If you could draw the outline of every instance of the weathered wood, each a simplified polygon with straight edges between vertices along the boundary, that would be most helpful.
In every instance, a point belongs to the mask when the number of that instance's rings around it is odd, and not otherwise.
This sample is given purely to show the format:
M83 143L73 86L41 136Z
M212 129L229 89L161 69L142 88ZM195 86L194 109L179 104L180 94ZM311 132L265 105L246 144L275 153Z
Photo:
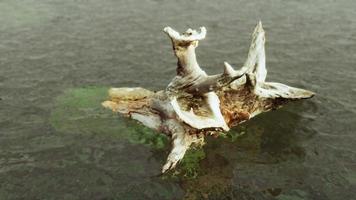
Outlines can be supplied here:
M110 100L103 102L103 106L139 121L147 126L172 137L172 149L162 170L163 173L172 168L183 158L185 153L193 143L202 145L204 141L204 136L208 134L218 134L222 131L227 131L232 127L250 119L260 113L275 109L290 101L309 98L315 94L307 90L292 87L279 83L265 82L267 73L265 59L265 33L260 21L252 34L252 40L247 59L240 70L234 70L230 64L224 61L224 72L216 75L209 75L199 67L196 57L195 50L199 42L206 37L206 29L202 26L199 32L189 29L181 35L170 27L163 29L171 39L174 53L178 60L177 67L177 74L165 90L154 92L141 88L112 88L109 92Z

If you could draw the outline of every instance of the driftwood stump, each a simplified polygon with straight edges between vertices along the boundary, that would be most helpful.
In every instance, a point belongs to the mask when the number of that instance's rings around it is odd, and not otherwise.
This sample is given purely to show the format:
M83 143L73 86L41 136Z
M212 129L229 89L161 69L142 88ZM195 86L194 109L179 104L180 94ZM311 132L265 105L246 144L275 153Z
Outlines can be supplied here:
M301 99L311 98L315 93L309 91L292 87L280 83L264 82L267 74L265 58L265 33L259 21L252 35L252 40L247 59L241 69L235 70L225 61L223 73L215 75L208 75L200 67L196 59L195 50L200 40L204 39L206 35L206 29L202 26L199 32L189 29L181 35L170 27L164 28L164 32L170 37L175 55L178 59L177 68L177 74L165 90L154 92L141 88L110 88L109 93L110 100L103 102L103 106L139 121L146 126L168 135L172 138L172 149L162 170L163 173L175 167L192 144L203 144L205 135L212 135L227 131L232 127L250 119L260 113L275 109L290 101Z

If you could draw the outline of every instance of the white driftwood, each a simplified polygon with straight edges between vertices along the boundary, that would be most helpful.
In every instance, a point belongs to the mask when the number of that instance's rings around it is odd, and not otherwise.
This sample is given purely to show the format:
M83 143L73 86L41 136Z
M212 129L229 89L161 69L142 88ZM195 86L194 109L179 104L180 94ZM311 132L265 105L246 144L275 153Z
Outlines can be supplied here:
M228 131L231 127L250 119L260 113L275 109L290 101L309 98L315 94L307 90L292 87L279 83L265 82L267 74L265 56L265 33L260 21L252 34L252 41L246 61L240 70L234 70L230 64L224 62L224 72L216 75L209 75L201 69L196 59L195 50L199 42L206 37L206 29L202 26L199 32L191 29L181 34L169 27L164 28L164 32L171 38L174 53L178 60L177 67L177 74L165 90L154 92L141 88L113 88L109 90L110 100L103 102L103 106L132 118L153 129L171 136L173 147L162 170L163 173L175 167L192 144L203 144L205 134L217 134L221 131Z

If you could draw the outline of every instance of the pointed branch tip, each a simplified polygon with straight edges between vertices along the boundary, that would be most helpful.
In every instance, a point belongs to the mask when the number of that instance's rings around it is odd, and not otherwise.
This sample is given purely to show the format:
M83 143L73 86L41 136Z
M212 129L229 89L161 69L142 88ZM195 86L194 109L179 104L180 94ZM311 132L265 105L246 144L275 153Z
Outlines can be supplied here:
M254 32L254 34L260 33L264 32L263 26L261 21L259 21L256 26Z
M229 63L225 61L224 64L224 74L226 74L232 77L235 73L235 71L231 65Z

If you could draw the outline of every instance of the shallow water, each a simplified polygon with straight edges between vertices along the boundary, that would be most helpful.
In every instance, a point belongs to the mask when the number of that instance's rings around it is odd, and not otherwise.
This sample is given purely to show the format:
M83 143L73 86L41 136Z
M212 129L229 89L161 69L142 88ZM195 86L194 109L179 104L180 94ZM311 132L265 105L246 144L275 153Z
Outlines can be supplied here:
M3 0L0 4L0 199L353 199L356 189L356 80L356 2L352 0L293 0L203 1L193 0L181 2L158 0L127 1L95 0ZM176 61L171 50L170 41L161 31L164 26L169 25L181 31L191 27L207 26L208 34L197 50L199 62L208 73L222 72L222 62L226 60L240 67L246 57L252 31L259 18L263 21L266 32L268 79L312 90L318 94L313 99L291 104L277 111L263 114L231 131L226 137L208 139L205 148L191 150L175 172L162 176L158 175L169 151L169 143L165 137L158 135L130 120L121 118L100 107L100 103L105 97L105 90L111 86L143 86L156 90L164 88L174 75Z

